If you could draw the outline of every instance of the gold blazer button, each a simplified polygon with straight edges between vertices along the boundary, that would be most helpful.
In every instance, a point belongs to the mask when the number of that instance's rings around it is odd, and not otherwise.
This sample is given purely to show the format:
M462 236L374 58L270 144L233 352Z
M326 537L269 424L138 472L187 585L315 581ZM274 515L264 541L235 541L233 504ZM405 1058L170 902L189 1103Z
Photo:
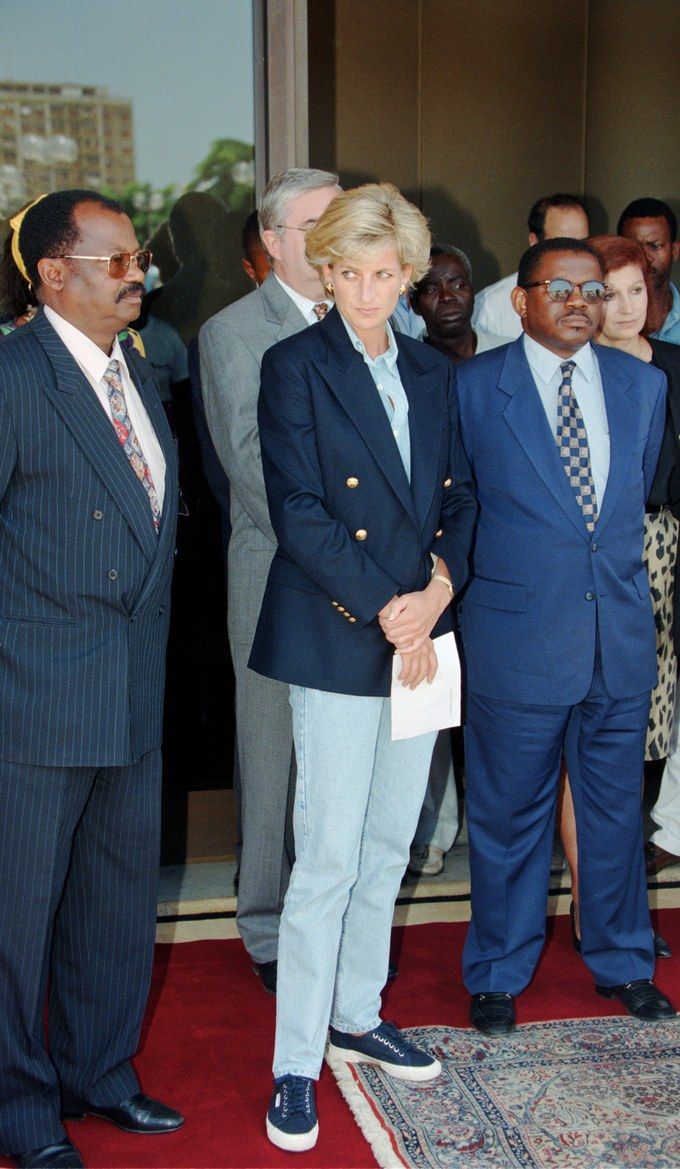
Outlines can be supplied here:
M435 538L437 538L441 537L443 533L443 529L440 529L435 532Z
M444 488L448 488L450 487L452 483L452 478L448 477L444 480L443 484Z
M356 541L362 541L366 540L367 536L367 531L364 529L358 529L355 534Z
M359 487L359 479L353 476L349 476L346 481L346 486L351 489Z

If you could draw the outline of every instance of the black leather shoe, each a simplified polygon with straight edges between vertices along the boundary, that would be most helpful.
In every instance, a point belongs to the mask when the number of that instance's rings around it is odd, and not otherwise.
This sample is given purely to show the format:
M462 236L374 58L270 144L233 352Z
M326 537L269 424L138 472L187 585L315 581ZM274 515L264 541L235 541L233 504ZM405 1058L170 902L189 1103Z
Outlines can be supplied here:
M83 1161L74 1145L69 1140L65 1139L63 1141L20 1154L13 1155L12 1159L15 1166L21 1169L85 1169Z
M676 1012L669 1000L662 994L650 980L639 979L624 985L608 987L596 985L597 993L608 999L615 998L621 1002L631 1015L643 1021L652 1021L676 1017Z
M277 960L261 963L252 963L253 970L259 978L265 991L272 996L276 996L277 990Z
M472 995L470 1014L470 1023L484 1035L499 1036L508 1034L514 1029L516 1020L514 996L506 992L485 992Z
M660 933L654 932L654 948L655 956L658 957L668 958L672 956L670 946Z
M132 1133L160 1134L176 1130L184 1124L184 1118L180 1113L164 1104L141 1093L138 1093L117 1106L107 1107L78 1102L63 1112L64 1119L83 1119L88 1114L108 1121L124 1131Z

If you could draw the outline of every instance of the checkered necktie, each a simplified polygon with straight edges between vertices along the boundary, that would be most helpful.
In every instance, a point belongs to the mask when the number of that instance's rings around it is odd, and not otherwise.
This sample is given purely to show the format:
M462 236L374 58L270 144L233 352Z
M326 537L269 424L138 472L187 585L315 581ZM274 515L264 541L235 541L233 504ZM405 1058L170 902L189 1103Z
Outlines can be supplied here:
M318 302L313 305L313 311L319 320L323 319L327 313L329 308L328 304L324 302Z
M565 361L560 367L562 378L558 396L558 421L556 438L564 469L584 517L588 531L593 531L597 520L597 501L591 466L591 462L586 427L572 387L572 376L575 365L575 361Z
M157 533L160 526L161 509L151 473L139 441L134 431L128 413L123 384L120 375L120 363L114 359L109 362L102 379L106 384L112 417L113 426L119 441L127 456L134 472L147 493L152 513L154 527Z

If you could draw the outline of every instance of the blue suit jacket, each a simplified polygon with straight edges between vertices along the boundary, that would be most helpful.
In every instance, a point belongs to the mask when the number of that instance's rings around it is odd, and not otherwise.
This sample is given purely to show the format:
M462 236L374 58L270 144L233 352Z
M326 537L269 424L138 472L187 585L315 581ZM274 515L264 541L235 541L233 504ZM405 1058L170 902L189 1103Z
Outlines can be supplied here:
M589 534L565 472L520 340L483 354L457 368L457 381L462 436L478 492L479 516L475 535L471 579L462 602L462 626L469 689L488 697L531 704L573 704L583 699L591 684L598 625L604 678L608 693L615 698L634 696L654 687L656 676L655 638L647 574L642 561L644 505L655 470L664 426L666 378L659 370L612 348L593 346L600 368L610 434L610 470L594 533Z
M392 652L375 616L394 594L422 589L430 578L433 551L447 562L456 590L464 586L475 506L460 438L450 362L428 346L397 334L399 372L409 403L412 481L409 485L385 411L363 358L354 348L335 308L324 320L273 346L263 358L258 416L267 498L278 547L271 568L249 665L258 672L285 681L333 692L362 695L389 694ZM434 633L451 629L451 612L447 608Z
M148 499L88 381L42 312L0 343L0 759L55 766L128 764L161 742L165 658L177 507L177 465L173 441L149 364L131 350L125 357L166 458L165 498L159 536L154 531Z

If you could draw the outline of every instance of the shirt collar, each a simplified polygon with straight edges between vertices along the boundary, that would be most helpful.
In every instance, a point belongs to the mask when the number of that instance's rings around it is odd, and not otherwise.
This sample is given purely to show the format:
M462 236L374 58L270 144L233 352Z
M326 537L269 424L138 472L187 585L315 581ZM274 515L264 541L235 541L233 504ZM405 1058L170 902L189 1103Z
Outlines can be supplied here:
M593 376L593 368L594 356L591 344L587 343L568 358L564 358L554 353L536 341L524 332L523 341L526 357L531 368L544 382L549 382L566 359L573 361L586 380L590 382Z
M123 370L127 370L124 355L117 336L115 337L111 355L107 356L93 341L52 309L46 305L44 311L47 318L68 350L86 374L97 384L101 380L111 360L116 359L121 363Z
M312 300L297 291L288 285L274 272L275 278L284 290L300 310L307 320L313 312L315 304L325 303L331 308L332 302L322 297L316 300Z
M374 365L380 362L384 362L388 369L392 370L398 358L398 349L394 332L388 319L385 325L388 342L388 347L386 351L375 358L369 356L363 343L347 320L340 313L340 316L354 348L359 351L366 362Z
M662 327L662 331L666 329L680 319L680 293L674 284L670 281L670 287L673 300L672 305Z

